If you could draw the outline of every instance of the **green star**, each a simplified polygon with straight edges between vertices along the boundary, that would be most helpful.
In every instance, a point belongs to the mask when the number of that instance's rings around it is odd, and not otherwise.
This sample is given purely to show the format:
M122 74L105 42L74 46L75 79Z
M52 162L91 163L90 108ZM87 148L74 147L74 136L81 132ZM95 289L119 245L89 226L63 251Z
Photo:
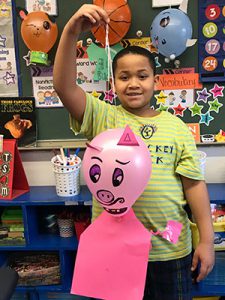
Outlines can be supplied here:
M195 101L194 105L188 108L191 112L191 115L192 117L196 115L201 115L201 111L203 107L202 105L198 105Z
M161 112L164 111L168 111L168 109L169 107L162 104L160 104L160 105L156 110Z
M217 98L213 101L208 101L208 102L210 106L209 110L212 111L216 111L214 112L219 113L219 110L221 106L222 108L223 104L219 102Z

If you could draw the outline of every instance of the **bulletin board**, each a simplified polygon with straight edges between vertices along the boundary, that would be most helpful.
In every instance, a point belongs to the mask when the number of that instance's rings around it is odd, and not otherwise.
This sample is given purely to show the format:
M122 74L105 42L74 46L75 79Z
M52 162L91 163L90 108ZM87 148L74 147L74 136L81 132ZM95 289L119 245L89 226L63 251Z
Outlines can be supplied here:
M205 135L205 141L209 143L211 135L222 134L225 129L224 122L225 109L224 100L225 96L219 96L210 92L215 86L215 82L204 82L202 88L194 89L194 100L198 99L198 105L202 107L201 112L203 116L196 114L196 107L193 108L194 112L192 110L186 109L181 113L178 112L178 117L182 118L183 122L190 123L199 124L201 135ZM65 108L58 107L52 108L37 108L36 114L38 130L38 140L65 140L73 139L77 141L81 140L85 137L79 135L75 137L69 126L69 122L68 113ZM138 39L137 34L138 29L142 31L142 37L150 37L149 33L152 20L160 11L167 8L152 8L152 0L142 0L140 5L136 0L128 0L132 15L132 19L131 26L123 42L123 46L129 43L129 39ZM82 4L87 3L91 4L92 1L57 0L57 15L55 16L59 31L58 39L56 43L49 53L49 58L53 64L56 51L60 35L66 23L72 15ZM20 75L22 83L22 92L21 96L33 96L32 80L31 76L32 72L29 66L26 66L23 56L27 55L28 50L21 38L20 32L21 20L18 16L17 21L18 38L20 69ZM187 49L182 55L178 57L180 61L180 68L192 68L197 74L198 70L198 45L197 44ZM191 21L193 28L193 38L198 38L198 13L196 0L189 0L188 7L188 15ZM165 73L172 74L176 71L173 62L165 63L163 56L155 54L158 58L158 64L157 73L161 74ZM166 108L159 103L156 95L152 100L152 106L156 109L167 110L174 113L174 109ZM85 33L80 37L85 45L88 38L94 39L91 33ZM17 6L25 8L25 0L15 0ZM218 85L223 87L225 82L219 82ZM218 103L223 103L218 108ZM156 94L160 94L160 89ZM183 74L184 77L189 74ZM202 142L201 140L196 142Z

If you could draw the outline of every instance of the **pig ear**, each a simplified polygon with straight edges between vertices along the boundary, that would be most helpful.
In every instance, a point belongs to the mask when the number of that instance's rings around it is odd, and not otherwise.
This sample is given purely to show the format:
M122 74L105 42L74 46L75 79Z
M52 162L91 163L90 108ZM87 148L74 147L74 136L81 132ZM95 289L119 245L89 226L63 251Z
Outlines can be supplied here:
M135 136L135 135L129 126L127 125L125 128L125 129L117 145L132 146L139 146L139 144Z
M87 142L87 144L86 142L87 147L94 149L100 152L104 149L103 148L92 144Z

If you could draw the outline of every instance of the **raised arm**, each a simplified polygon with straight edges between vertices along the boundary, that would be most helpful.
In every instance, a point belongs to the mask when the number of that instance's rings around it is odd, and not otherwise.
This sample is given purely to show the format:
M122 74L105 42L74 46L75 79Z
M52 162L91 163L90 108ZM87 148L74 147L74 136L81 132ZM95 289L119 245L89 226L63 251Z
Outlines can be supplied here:
M95 5L85 4L74 14L64 27L58 47L55 59L53 73L53 79L54 87L64 105L75 119L82 123L86 102L85 92L77 85L76 80L77 76L76 57L76 46L80 33L89 30L94 26L101 24L109 23L109 19L107 13L101 8Z

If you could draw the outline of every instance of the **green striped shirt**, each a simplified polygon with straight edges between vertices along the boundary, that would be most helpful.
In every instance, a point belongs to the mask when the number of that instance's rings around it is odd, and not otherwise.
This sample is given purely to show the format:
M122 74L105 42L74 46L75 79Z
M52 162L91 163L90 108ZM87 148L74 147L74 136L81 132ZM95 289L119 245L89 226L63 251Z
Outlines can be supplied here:
M174 259L186 256L191 252L191 235L189 223L184 207L186 203L184 197L180 175L197 180L204 180L203 175L201 173L198 154L193 137L185 123L177 117L168 112L162 111L159 115L149 118L139 117L128 112L121 106L114 106L101 101L87 93L87 102L83 122L81 126L74 119L70 118L70 125L75 134L82 133L90 140L99 133L110 128L123 128L128 124L135 134L139 135L147 145L151 154L152 160L152 174L148 184L144 192L137 200L133 206L134 211L137 217L147 229L156 231L158 230L163 231L166 227L168 220L175 220L181 222L183 226L179 241L176 245L171 243L159 236L152 236L152 249L149 256L149 261L161 261ZM93 203L93 220L102 212L102 208L94 198Z

